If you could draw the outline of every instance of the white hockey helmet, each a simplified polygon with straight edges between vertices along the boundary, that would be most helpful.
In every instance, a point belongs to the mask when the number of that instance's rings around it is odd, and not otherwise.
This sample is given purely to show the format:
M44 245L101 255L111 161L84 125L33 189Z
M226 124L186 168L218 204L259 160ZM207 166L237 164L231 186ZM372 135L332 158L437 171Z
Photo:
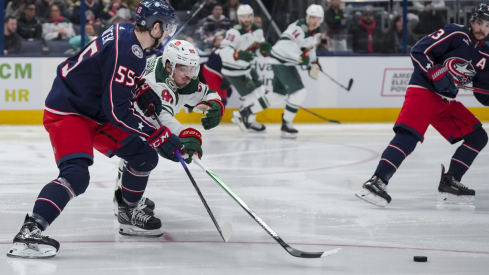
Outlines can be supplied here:
M164 49L162 57L163 65L164 63L166 67L166 61L169 60L172 71L172 76L175 71L176 65L180 64L193 67L193 71L192 76L197 78L199 73L200 67L200 57L195 48L190 42L183 40L173 40L168 42Z
M306 13L306 22L308 22L310 16L320 17L321 19L321 23L323 22L324 18L324 10L321 5L312 4L307 8Z
M242 15L246 15L251 14L253 15L253 10L250 5L246 4L242 4L238 7L237 12L238 17Z

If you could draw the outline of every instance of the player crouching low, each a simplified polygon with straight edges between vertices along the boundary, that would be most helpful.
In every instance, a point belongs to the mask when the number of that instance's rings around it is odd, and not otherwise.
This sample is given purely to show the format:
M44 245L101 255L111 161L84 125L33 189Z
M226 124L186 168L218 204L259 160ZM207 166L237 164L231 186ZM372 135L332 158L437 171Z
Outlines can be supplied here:
M199 158L203 156L202 146L202 135L197 129L184 127L174 116L185 106L194 107L194 112L202 112L206 115L201 120L204 129L208 130L218 126L224 113L224 106L219 95L198 81L198 77L200 66L200 58L194 46L187 41L179 40L173 40L166 45L162 56L148 60L145 74L143 80L138 83L138 87L135 92L137 99L138 110L146 116L150 122L159 127L159 123L152 116L157 115L162 124L166 126L172 133L178 136L187 149L187 155L183 156L186 162L190 163L194 154ZM130 187L130 178L135 176L121 159L117 187L114 198L114 202L116 206L118 219L121 224L119 233L125 235L141 235L146 236L155 234L141 229L138 224L125 218L127 210L127 202L121 196L130 197L132 192ZM139 203L145 215L154 216L154 202L144 197ZM177 157L170 160L177 162Z

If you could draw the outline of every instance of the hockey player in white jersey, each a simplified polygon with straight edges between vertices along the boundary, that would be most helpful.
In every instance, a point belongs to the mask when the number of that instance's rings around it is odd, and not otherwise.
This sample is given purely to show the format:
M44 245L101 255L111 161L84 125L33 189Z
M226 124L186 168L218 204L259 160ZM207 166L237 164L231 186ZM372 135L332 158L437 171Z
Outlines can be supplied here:
M222 73L226 78L235 88L243 101L242 106L247 106L265 94L265 88L255 69L250 66L257 50L262 55L267 57L270 53L271 45L264 40L263 31L258 25L253 24L253 9L248 5L240 5L237 11L238 19L239 23L227 31L224 39L221 44L220 50L220 54L223 64L222 69ZM249 125L247 129L258 132L262 132L266 129L264 125L256 122L256 115L251 115L248 117ZM238 123L233 117L232 121Z
M316 48L321 32L319 27L323 20L324 16L324 9L319 5L314 4L309 6L306 12L307 15L305 19L301 19L289 25L287 29L283 32L278 42L272 47L271 54L271 61L274 77L272 82L273 86L273 92L263 95L259 98L241 108L236 114L236 119L240 121L240 128L251 128L251 118L264 109L282 104L285 100L285 109L282 117L281 138L296 138L298 132L294 127L292 123L300 106L306 97L306 90L296 67L297 65L304 66L308 66L310 76L316 79L319 67L316 56Z
M183 156L186 162L190 164L193 154L199 158L203 156L202 146L202 134L196 129L183 126L174 116L185 106L194 107L193 111L206 114L201 120L205 131L218 126L224 113L224 106L219 95L210 89L206 85L199 82L198 77L200 66L200 57L192 44L182 40L173 40L166 45L162 56L148 59L144 77L135 91L135 97L137 97L137 110L146 116L148 121L158 126L158 122L152 117L156 112L162 124L169 128L172 133L178 136L187 149L187 155ZM114 199L115 211L120 208L123 192L132 192L121 187L120 182L124 181L123 172L126 168L123 160L120 160L119 169ZM146 213L152 214L155 207L154 202L144 197L139 201ZM129 232L121 232L132 236L132 232L128 228Z

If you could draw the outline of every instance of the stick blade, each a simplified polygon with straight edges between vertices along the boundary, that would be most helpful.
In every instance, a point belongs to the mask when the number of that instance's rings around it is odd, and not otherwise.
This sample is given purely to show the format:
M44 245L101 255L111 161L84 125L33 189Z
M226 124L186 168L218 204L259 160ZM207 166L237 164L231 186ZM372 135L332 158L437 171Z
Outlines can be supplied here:
M225 221L223 225L221 227L221 231L223 239L226 243L228 242L231 236L232 232L232 226L229 221Z
M353 83L353 79L352 77L349 81L347 89L347 91L350 91L351 88Z
M293 256L301 258L318 258L325 257L338 253L339 250L341 250L341 248L334 249L332 250L321 252L307 252L296 249L289 246L285 249Z

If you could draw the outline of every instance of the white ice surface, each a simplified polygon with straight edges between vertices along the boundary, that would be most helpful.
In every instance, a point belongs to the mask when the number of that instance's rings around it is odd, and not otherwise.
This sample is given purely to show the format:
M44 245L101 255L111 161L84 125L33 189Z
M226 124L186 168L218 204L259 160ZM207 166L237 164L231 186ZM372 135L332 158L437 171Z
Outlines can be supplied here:
M96 152L94 165L90 167L91 181L86 193L71 201L60 216L45 233L62 243L57 257L45 260L12 259L5 256L27 213L31 212L35 200L41 188L58 175L47 133L42 126L0 126L0 274L63 274L67 275L122 274L254 274L489 274L489 154L486 147L476 160L462 182L476 191L475 208L456 207L445 209L435 206L441 163L448 167L450 158L459 145L450 145L434 129L429 129L426 139L402 165L389 184L392 201L386 208L379 208L357 199L354 194L372 174L384 149L393 136L390 124L354 124L336 125L320 124L298 125L299 136L298 140L280 140L279 125L268 125L268 132L263 135L244 134L234 125L223 125L213 130L203 132L204 163L211 169L289 245L305 251L320 251L343 248L338 254L318 259L293 258L280 246L218 185L195 164L188 166L219 224L230 221L234 231L229 242L224 244L181 165L162 159L151 175L145 195L156 202L156 214L162 221L165 234L162 238L148 239L122 236L117 233L118 225L112 211L112 194L117 170L118 158L109 159ZM412 261L415 255L428 256L428 262L420 263Z

